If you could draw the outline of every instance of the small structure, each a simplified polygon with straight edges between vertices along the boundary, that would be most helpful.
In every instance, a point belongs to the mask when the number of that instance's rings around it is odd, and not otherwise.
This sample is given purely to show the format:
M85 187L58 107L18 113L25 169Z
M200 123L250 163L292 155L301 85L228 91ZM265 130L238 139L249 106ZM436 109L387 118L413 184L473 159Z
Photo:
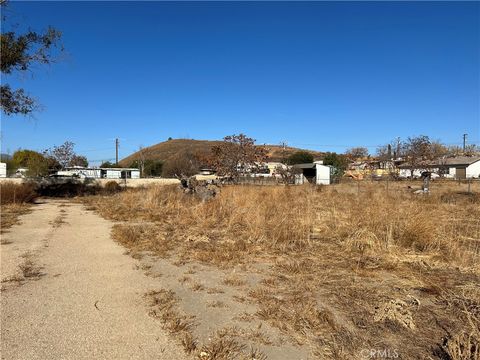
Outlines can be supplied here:
M130 178L132 179L136 179L140 178L140 173L139 169L135 168L101 168L101 177L103 178L114 179L126 179Z
M57 172L57 175L62 176L77 176L81 178L100 178L101 176L101 170L97 168L87 168L79 166L75 166L73 167L69 167L65 168L65 170Z
M286 165L280 162L268 162L267 161L266 166L270 175L271 176L275 176L279 168L282 169L286 169L287 167Z
M140 178L140 170L136 168L88 168L76 166L74 167L68 167L64 170L56 172L58 176L67 176L85 178L90 178L97 179L101 178L114 179L136 179Z
M293 167L301 170L302 172L296 182L300 184L305 182L305 181L319 185L329 185L331 182L331 166L323 165L323 161L316 161L312 163L298 164L293 165Z
M0 178L6 178L7 174L7 168L6 163L0 162Z
M406 163L399 166L400 172L400 177L409 177L420 178L424 171L428 171L447 178L463 179L472 178L480 178L480 156L472 157L460 156L450 158L446 157L431 161L426 161L416 166L413 170L410 164Z

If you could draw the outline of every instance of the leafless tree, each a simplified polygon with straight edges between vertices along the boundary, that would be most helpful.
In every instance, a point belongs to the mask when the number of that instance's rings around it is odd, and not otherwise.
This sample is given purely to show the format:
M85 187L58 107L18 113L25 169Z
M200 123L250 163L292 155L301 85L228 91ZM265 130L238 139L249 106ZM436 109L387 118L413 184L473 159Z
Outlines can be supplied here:
M428 136L422 135L415 137L409 137L406 142L403 143L403 151L407 159L410 169L412 178L415 169L421 169L425 166L425 162L432 159L433 157L431 142Z
M52 150L47 150L46 153L52 158L59 163L62 168L69 166L74 156L76 155L74 151L74 142L66 141L65 143L59 146L54 146Z
M140 145L137 153L138 155L137 162L138 160L138 166L140 170L140 173L142 178L144 177L145 167L145 163L148 157L149 150L142 145Z
M365 158L369 156L369 152L367 148L365 147L354 147L349 149L348 149L345 154L347 157L353 160L364 158Z
M167 177L189 177L199 173L200 163L195 155L187 152L188 153L179 153L173 157L167 160L163 166L162 172L162 176Z
M243 134L226 136L220 145L213 146L212 149L211 165L215 169L219 175L232 177L233 179L237 180L240 175L248 172L256 172L261 165L267 160L267 151L264 147L255 145L255 140Z
M289 185L290 184L294 184L296 176L302 173L301 169L298 168L291 165L286 165L284 166L277 166L275 169L275 174L276 174L280 175L283 184Z

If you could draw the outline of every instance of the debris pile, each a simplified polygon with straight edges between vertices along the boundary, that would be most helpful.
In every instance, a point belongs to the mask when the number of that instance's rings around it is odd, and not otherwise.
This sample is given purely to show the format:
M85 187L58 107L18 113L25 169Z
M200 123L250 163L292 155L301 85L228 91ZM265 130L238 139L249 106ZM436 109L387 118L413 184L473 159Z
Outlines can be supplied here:
M194 175L191 177L182 177L180 180L180 186L182 190L186 193L193 194L199 197L203 201L209 200L216 196L219 191L219 188L215 180L197 180Z

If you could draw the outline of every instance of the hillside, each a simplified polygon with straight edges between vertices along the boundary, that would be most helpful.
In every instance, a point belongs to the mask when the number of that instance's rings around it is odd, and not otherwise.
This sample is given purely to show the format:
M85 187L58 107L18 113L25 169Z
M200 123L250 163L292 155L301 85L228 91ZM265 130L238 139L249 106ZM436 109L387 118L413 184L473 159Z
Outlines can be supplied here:
M212 146L222 143L219 141L202 140L182 139L174 139L150 146L143 149L146 159L167 161L178 154L194 155L201 154L208 154ZM286 147L285 150L280 145L265 145L268 151L269 161L280 161L282 158L302 149L291 147ZM139 152L136 152L119 161L121 166L129 166L133 161L139 157ZM305 150L313 154L315 158L322 158L323 153L309 150Z

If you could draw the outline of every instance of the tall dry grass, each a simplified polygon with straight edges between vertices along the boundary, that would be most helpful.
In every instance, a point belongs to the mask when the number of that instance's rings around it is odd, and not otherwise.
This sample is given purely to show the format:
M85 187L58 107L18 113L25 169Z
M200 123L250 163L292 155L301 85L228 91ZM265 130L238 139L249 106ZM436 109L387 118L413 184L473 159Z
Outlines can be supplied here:
M19 216L27 213L29 209L29 203L33 202L38 197L33 184L17 184L13 182L7 181L0 183L0 232L2 232L19 222Z
M480 249L480 202L475 194L457 195L453 202L451 191L435 193L428 196L413 195L410 190L400 189L387 191L377 184L363 185L360 192L342 191L341 187L319 188L307 186L295 187L223 187L220 195L210 201L203 202L179 190L174 186L160 186L124 192L111 197L93 198L88 200L104 216L113 220L154 222L164 237L193 251L198 259L206 261L212 256L221 262L239 260L238 254L249 252L264 253L275 252L308 251L325 242L335 243L342 248L367 254L428 253L434 255L438 260L478 269ZM136 236L131 229L124 233L131 238ZM148 239L142 241L142 249L148 248ZM138 235L143 236L139 228Z
M173 187L154 187L125 191L109 197L93 197L85 199L105 217L125 222L114 227L113 236L130 249L152 251L163 257L171 256L175 264L199 261L217 266L246 265L234 267L235 271L256 272L259 268L264 278L254 286L235 278L225 278L222 285L244 289L245 300L257 305L257 310L251 316L277 329L295 343L308 346L317 358L353 359L361 348L393 348L402 342L402 358L428 358L434 349L451 358L465 358L457 355L465 349L476 355L479 348L472 345L477 340L480 321L478 293L478 280L480 276L480 196L476 193L468 193L454 184L436 184L430 195L415 196L405 183L386 184L376 183L352 184L324 187L259 187L239 186L223 187L217 197L204 202Z
M0 183L0 205L13 204L22 204L32 202L38 195L35 190L35 186L33 184L27 183L18 184L10 181Z

